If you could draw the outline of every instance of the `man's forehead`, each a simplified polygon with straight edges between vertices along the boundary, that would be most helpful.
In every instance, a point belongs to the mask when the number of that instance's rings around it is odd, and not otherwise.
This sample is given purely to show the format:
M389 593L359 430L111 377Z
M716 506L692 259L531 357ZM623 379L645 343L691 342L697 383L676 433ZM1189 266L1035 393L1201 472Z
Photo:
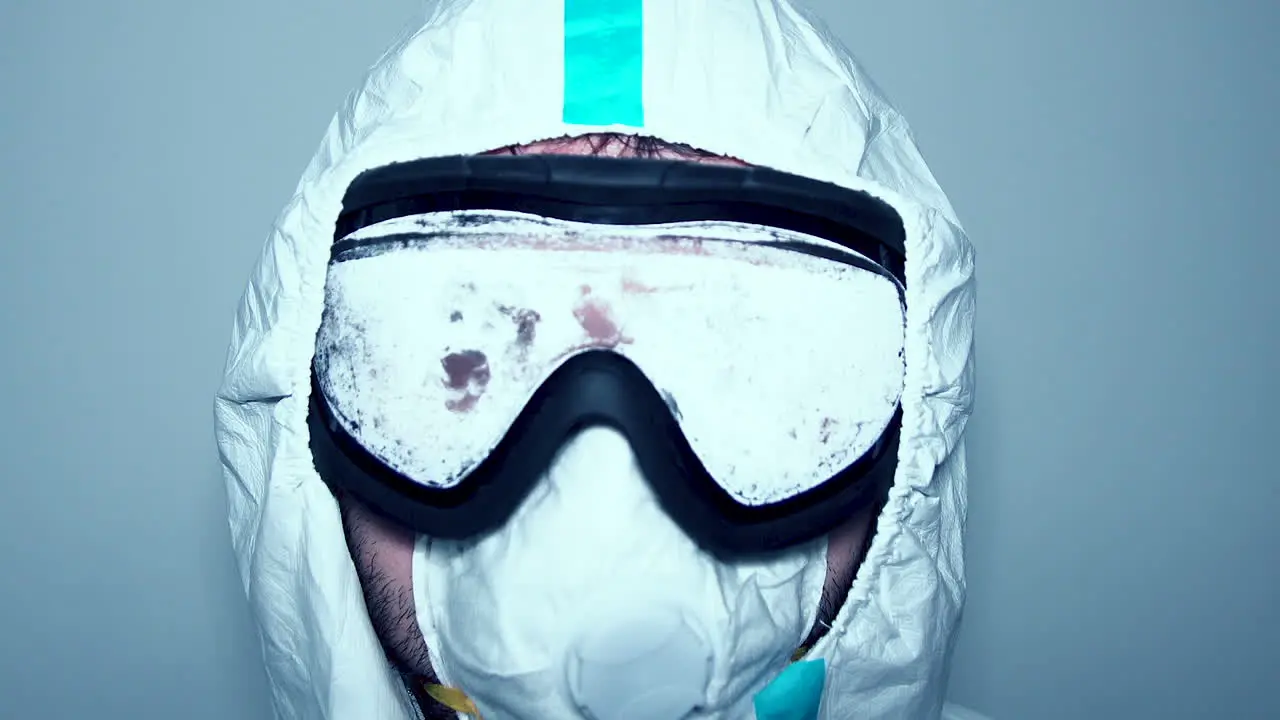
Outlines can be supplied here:
M648 146L642 149L637 138L623 135L607 134L589 134L580 136L553 138L496 150L492 153L574 155L624 158L629 157L652 157L658 159L686 160L701 163L745 167L749 164L735 158L704 153L672 143L646 138Z

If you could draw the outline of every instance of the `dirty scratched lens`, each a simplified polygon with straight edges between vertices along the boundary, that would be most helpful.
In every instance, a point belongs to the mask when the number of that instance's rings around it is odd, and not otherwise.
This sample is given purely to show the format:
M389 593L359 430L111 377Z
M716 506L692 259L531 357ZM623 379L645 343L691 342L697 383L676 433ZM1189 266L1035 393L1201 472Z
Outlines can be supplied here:
M717 482L744 504L767 503L814 486L857 459L878 439L894 412L903 388L903 311L897 286L884 276L859 267L740 239L637 232L594 237L581 234L473 235L455 240L400 244L394 251L365 254L330 265L315 362L325 398L345 430L378 459L425 486L455 485L495 445L539 385L567 359L588 349L608 349L630 358L670 403L688 440Z

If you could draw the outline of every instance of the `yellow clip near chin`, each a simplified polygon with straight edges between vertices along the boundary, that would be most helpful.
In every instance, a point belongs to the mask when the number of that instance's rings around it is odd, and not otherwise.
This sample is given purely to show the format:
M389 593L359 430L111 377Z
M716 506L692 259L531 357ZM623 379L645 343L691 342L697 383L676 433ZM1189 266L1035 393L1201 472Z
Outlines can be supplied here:
M801 660L807 653L811 648L811 646L802 646L795 651L792 656L791 659L793 662Z
M480 713L474 702L461 689L430 683L425 683L425 690L436 701L457 712L463 713L475 720L482 720Z

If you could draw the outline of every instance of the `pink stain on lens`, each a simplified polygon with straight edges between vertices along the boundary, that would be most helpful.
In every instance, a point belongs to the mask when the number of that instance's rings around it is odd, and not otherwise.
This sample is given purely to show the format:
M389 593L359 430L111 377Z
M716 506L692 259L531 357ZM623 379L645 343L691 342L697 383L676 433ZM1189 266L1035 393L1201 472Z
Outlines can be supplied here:
M622 281L622 289L624 293L633 294L650 294L658 292L659 288L639 282L633 279L627 278Z
M459 398L447 400L446 407L450 411L459 413L468 412L473 409L477 405L480 395L467 393Z
M661 286L651 285L632 278L624 278L621 282L621 289L624 294L631 295L651 295L659 293L675 292L680 291L692 291L696 289L694 285L675 285Z
M610 349L633 341L629 338L623 335L617 323L612 316L612 311L609 305L603 301L587 296L574 308L573 313L579 324L589 337L588 347L601 347Z
M465 412L473 409L485 391L492 375L485 354L477 350L467 350L449 354L440 360L445 376L444 384L446 388L461 392L461 396L446 400L446 407L453 412Z

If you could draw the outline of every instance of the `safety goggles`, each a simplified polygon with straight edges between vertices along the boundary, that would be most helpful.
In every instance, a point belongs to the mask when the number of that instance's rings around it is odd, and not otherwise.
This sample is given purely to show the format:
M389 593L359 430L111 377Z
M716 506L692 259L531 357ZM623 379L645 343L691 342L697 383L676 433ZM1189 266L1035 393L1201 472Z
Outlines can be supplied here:
M608 424L627 436L641 470L665 509L694 539L718 554L776 550L827 532L861 506L877 501L892 482L900 420L905 312L901 274L901 224L886 206L863 194L767 171L608 157L443 158L367 173L349 191L327 272L324 313L316 344L310 417L313 454L322 476L390 517L428 535L463 539L498 528L511 515L574 433L591 424ZM815 197L834 206L814 213Z

